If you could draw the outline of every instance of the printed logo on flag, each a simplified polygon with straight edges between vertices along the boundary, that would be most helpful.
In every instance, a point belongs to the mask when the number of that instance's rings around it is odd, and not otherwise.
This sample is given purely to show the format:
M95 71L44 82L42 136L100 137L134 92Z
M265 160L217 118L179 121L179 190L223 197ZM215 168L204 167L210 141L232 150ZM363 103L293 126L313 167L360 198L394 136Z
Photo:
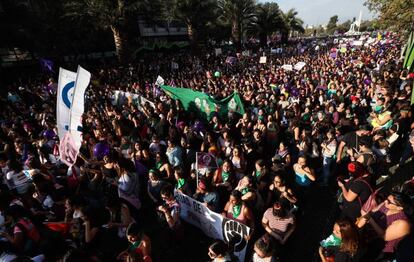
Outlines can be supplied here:
M247 243L246 238L249 234L247 226L244 225L234 220L230 220L224 217L223 216L222 227L223 237L225 241L229 244L230 247L233 247L233 252L240 252L246 247Z
M64 86L62 90L62 99L65 105L66 105L70 110L72 101L74 88L75 84L75 81L71 81Z
M209 168L218 168L218 166L215 157L209 153L197 152L197 167L198 169Z
M228 108L233 111L236 111L237 107L237 104L234 98L232 98L228 103Z

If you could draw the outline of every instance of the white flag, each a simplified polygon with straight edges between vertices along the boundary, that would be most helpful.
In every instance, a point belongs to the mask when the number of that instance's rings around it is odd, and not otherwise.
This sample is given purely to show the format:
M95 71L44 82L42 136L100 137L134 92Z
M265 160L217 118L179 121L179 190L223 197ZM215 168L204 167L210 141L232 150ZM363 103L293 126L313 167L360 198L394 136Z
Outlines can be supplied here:
M59 72L57 100L56 109L57 115L56 115L59 140L62 141L66 132L69 130L70 118L70 111L73 97L73 93L75 85L76 77L76 73L71 71L66 70L60 67Z
M80 149L82 140L82 116L84 112L84 99L85 91L89 84L91 75L88 71L79 66L78 67L76 80L75 82L75 86L73 94L73 101L70 113L70 120L69 131L71 132L74 144L77 151Z
M155 85L160 86L165 84L165 83L164 79L160 76L158 76L156 80Z

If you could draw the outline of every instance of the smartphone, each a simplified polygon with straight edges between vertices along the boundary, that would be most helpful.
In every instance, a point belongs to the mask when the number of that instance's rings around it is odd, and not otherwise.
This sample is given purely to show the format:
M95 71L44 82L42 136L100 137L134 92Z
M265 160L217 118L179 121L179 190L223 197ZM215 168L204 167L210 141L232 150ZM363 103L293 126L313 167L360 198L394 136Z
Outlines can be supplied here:
M345 180L341 177L338 177L337 180L338 181L342 183L343 184L345 184Z

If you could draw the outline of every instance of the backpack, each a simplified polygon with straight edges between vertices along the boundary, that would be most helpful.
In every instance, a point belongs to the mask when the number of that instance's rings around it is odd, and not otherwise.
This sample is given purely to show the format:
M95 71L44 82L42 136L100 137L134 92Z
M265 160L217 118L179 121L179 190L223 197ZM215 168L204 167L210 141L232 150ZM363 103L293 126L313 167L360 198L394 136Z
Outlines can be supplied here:
M379 188L374 191L369 183L362 179L358 179L358 181L360 181L366 184L369 188L371 192L370 196L368 198L365 202L366 203L362 203L361 199L358 195L358 199L359 201L361 206L361 210L367 213L371 212L372 210L378 206L377 197L378 194L382 187Z

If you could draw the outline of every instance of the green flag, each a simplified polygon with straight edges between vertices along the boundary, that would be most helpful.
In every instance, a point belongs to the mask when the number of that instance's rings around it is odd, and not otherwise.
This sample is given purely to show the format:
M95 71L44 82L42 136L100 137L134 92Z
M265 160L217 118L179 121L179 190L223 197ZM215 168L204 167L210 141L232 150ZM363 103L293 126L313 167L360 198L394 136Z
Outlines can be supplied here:
M411 93L411 105L413 105L414 103L414 83L413 81L413 85Z
M240 114L244 114L244 108L239 95L236 91L231 95L221 100L217 100L202 92L195 91L187 88L178 88L164 85L160 87L164 90L164 92L172 98L181 102L183 106L186 111L191 111L199 113L200 116L206 119L211 119L214 114L218 113L220 117L226 118L229 112L235 112Z
M414 32L411 32L409 36L408 40L404 48L403 52L404 60L403 67L406 68L407 68L409 58L410 54L414 45Z
M407 60L405 64L404 63L404 68L409 70L407 71L411 72L414 71L414 45L412 45L411 48L407 54L406 59L407 57Z

